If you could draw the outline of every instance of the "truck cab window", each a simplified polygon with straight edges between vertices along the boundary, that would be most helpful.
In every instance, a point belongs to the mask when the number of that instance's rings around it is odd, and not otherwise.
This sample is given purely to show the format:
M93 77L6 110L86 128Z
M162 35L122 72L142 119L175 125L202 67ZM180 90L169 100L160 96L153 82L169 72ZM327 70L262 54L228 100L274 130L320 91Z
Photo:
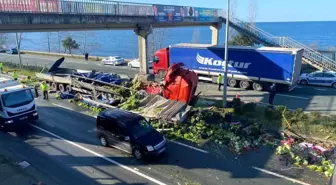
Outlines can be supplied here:
M153 62L159 62L159 58L160 59L158 56L154 56Z

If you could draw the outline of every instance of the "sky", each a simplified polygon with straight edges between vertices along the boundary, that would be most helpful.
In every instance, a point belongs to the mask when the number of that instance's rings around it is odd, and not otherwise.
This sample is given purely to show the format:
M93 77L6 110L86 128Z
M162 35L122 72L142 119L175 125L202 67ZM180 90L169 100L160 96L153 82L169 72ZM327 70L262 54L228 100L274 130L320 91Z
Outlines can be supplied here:
M236 17L245 20L249 20L250 14L249 7L258 7L251 9L256 9L255 20L258 22L280 22L303 21L336 21L336 0L231 0L231 2ZM137 2L161 4L185 5L194 6L214 8L219 8L226 9L226 0L127 0L130 2Z

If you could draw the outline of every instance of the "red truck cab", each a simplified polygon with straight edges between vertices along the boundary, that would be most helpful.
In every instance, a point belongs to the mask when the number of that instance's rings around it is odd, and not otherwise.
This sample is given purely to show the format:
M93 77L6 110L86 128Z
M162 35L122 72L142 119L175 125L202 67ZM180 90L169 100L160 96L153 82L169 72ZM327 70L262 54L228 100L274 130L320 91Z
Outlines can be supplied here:
M165 72L168 70L169 66L169 48L163 48L155 52L154 57L153 66L153 70L154 74L158 74L162 77L163 77Z

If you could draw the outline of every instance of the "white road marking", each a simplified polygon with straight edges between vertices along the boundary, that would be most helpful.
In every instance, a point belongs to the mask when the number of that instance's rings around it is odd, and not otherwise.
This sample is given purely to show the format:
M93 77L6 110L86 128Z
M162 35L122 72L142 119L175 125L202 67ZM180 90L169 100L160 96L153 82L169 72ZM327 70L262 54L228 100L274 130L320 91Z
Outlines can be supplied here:
M162 182L144 174L131 168L124 165L105 156L99 153L95 152L76 143L68 140L64 138L46 130L35 125L31 124L29 124L33 127L39 130L55 137L66 142L67 143L83 150L91 154L101 158L122 168L126 170L144 178L150 181L159 185L166 185L166 184Z
M52 103L52 105L63 108L69 110L74 111L74 109L69 108L65 106L60 105L58 104Z
M264 169L253 166L252 167L253 169L263 172L267 174L271 175L287 180L292 182L295 183L303 185L312 185L292 178L287 177L283 175L272 172Z
M96 132L97 131L96 127L93 128L87 131L88 132Z
M182 143L176 141L170 140L170 142L183 146L197 151L204 153L209 153L209 152L195 147Z
M298 96L288 95L281 94L277 94L277 95L286 97L295 98L302 99L309 100L310 98Z
M24 169L30 166L30 164L28 162L24 161L21 162L17 164L22 168L23 169Z
M327 91L327 89L315 88L314 87L315 90L320 91Z

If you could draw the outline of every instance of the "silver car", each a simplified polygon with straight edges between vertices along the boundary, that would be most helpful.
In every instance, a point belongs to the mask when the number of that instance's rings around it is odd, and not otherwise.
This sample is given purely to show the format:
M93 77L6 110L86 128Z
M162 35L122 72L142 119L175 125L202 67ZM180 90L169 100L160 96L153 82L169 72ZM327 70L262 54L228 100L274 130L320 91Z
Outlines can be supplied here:
M125 64L125 62L123 58L118 56L109 56L111 57L104 58L102 61L103 64L106 65L112 65L116 66L117 65L121 65Z
M317 71L319 72L314 72L306 74L302 74L300 77L300 84L303 85L312 85L329 86L335 88L336 88L336 73L334 72L323 72Z

